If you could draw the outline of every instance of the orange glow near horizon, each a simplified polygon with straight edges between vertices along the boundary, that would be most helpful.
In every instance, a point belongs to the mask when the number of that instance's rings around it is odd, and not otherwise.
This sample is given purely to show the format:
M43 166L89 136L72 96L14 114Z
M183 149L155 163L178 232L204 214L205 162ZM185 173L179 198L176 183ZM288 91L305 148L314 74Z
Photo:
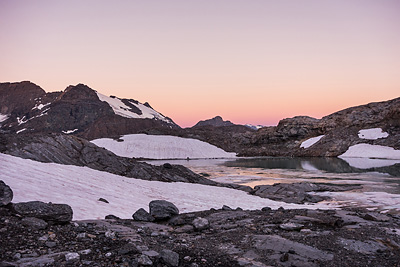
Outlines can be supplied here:
M171 118L182 127L193 126L196 122L219 115L238 124L276 125L281 119L298 115L305 115L318 118L348 107L400 97L400 4L397 0L301 1L253 1L225 0L185 1L181 0L161 1L61 1L40 0L36 1L0 1L0 33L3 37L0 48L3 53L0 63L0 82L32 81L47 91L61 91L71 84L83 83L104 94L148 102L158 111Z

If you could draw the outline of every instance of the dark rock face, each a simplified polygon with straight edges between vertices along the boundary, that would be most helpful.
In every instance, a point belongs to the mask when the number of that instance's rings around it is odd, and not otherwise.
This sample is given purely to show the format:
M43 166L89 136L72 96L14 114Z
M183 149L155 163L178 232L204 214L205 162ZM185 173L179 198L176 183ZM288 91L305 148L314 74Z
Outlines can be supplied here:
M179 210L178 209L173 203L163 200L154 200L149 203L150 213L155 219L156 220L165 220L179 214Z
M210 126L218 127L225 126L231 126L236 125L229 121L224 121L221 116L216 116L214 118L202 121L200 121L194 126L192 127Z
M12 201L13 197L13 193L12 189L1 180L0 181L0 208L1 206L5 206L7 205Z
M46 203L38 201L32 201L30 202L22 202L13 204L12 207L13 211L18 214L25 217L33 217L45 220L46 221L50 221L58 223L66 223L72 221L73 213L72 209L69 205L63 204L58 204Z

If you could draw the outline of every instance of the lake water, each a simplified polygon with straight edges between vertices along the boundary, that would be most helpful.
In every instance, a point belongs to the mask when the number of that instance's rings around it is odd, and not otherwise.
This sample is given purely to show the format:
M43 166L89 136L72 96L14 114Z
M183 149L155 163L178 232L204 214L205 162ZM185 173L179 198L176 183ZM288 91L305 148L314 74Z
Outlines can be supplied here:
M343 206L350 206L365 207L372 210L378 210L384 213L400 213L400 165L400 161L377 159L354 159L344 160L337 158L287 158L266 157L262 158L213 159L185 160L166 160L148 161L148 163L158 165L167 163L184 165L193 171L204 175L210 179L225 183L234 183L253 187L257 185L281 183L307 182L341 184L359 184L363 186L363 190L358 190L343 192L323 192L315 194L330 196L336 204Z

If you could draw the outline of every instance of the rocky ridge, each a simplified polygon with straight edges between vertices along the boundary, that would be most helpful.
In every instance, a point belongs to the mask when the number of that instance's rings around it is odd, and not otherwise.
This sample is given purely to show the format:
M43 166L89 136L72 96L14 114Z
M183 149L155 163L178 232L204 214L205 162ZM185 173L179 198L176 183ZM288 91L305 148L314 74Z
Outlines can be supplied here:
M150 203L150 216L155 220L120 219L109 214L104 220L71 221L70 217L61 221L52 219L54 213L68 211L68 205L37 202L17 203L10 203L0 206L0 266L192 266L347 266L400 266L400 217L391 214L386 215L361 209L343 210L286 210L282 208L275 210L266 207L261 210L245 210L223 206L220 210L213 209L205 211L180 214L172 203L156 200ZM56 205L63 208L50 209ZM0 189L1 194L4 185Z
M4 121L0 122L0 131L7 133L63 133L72 134L89 139L112 136L131 133L137 133L145 129L166 128L180 128L172 120L164 116L152 109L148 103L142 104L137 101L132 99L107 98L115 101L120 106L112 107L108 102L100 100L96 91L83 84L79 84L75 86L68 86L64 91L58 92L47 93L38 86L30 82L22 82L18 83L0 83L0 114L7 117ZM142 116L141 106L145 107L154 114L154 117L148 115ZM116 113L114 107L124 111L125 116Z

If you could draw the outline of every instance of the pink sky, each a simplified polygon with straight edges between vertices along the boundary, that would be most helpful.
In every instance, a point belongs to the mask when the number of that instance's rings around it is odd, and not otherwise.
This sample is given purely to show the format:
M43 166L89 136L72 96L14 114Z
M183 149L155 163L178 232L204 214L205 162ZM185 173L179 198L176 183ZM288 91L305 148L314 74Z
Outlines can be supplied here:
M148 101L154 108L184 127L193 125L198 121L220 115L225 119L242 124L246 123L272 125L284 118L299 115L306 115L318 118L347 107L400 97L400 2L396 0L336 0L332 1L308 0L301 1L235 0L170 1L166 0L149 1L10 1L0 1L0 50L2 54L0 62L0 82L30 80L48 91L61 91L71 84L83 83L104 94L136 99L142 102Z

